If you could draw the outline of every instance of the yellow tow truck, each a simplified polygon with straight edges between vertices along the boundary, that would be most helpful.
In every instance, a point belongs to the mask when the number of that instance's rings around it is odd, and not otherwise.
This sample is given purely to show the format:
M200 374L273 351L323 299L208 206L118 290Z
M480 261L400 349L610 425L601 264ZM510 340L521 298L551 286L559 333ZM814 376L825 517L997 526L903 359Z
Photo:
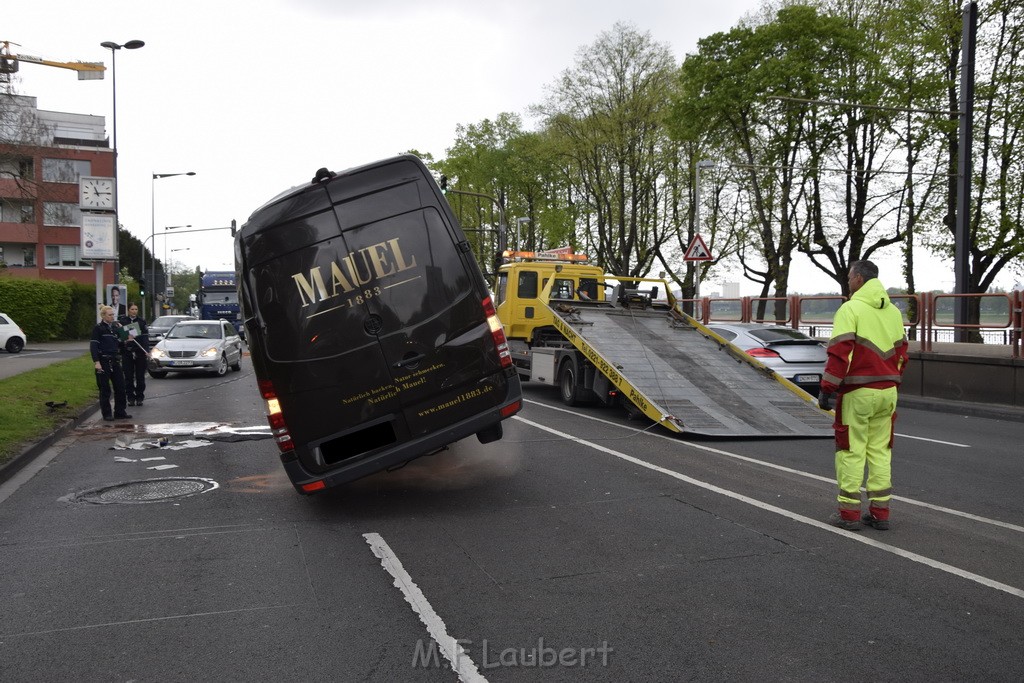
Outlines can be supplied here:
M642 414L670 431L717 436L768 437L832 437L832 415L817 408L815 399L684 313L665 279L610 276L583 256L562 248L553 252L505 251L496 281L497 315L504 326L514 364L522 380L557 386L563 403L572 406L587 403L624 406L632 415Z

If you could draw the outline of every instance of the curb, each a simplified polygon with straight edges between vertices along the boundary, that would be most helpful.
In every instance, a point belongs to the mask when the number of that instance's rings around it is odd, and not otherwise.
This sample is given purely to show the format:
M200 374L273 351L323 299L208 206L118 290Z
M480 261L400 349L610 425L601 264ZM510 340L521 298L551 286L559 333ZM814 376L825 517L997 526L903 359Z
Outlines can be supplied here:
M1024 408L1008 405L964 402L951 400L900 394L898 398L897 406L914 409L944 413L953 413L966 416L1020 422L1024 422Z
M84 409L75 417L67 419L64 424L32 444L26 447L9 461L0 466L0 484L5 483L33 460L93 415L100 409L98 401Z

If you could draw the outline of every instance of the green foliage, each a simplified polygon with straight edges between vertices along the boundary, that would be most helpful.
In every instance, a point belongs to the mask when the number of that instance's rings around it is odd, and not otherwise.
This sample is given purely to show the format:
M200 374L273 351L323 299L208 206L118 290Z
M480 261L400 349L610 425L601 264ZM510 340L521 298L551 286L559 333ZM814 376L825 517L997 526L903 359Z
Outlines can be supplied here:
M87 285L75 282L69 283L70 303L69 311L63 322L60 334L60 339L71 340L88 339L96 322L96 305L95 300L96 296L95 285Z
M29 340L39 342L47 341L59 337L70 308L71 298L71 291L68 283L48 280L25 279L4 277L0 279L0 310L10 315L25 332Z
M78 414L97 399L97 389L93 365L87 353L80 358L62 362L0 380L0 396L6 397L4 409L0 411L0 464L4 463L19 452L24 445L35 441L56 429L70 417ZM48 400L58 403L67 401L67 406L52 413L45 404Z

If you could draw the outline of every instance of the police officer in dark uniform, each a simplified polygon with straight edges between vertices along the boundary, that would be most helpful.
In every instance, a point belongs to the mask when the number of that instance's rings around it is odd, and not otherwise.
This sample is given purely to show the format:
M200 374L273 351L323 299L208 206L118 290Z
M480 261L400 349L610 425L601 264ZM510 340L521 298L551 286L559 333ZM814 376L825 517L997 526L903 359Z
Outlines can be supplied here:
M96 372L96 379L99 390L100 406L104 420L125 419L133 417L126 413L126 398L123 375L120 360L120 341L117 330L121 327L114 320L114 309L108 306L101 306L101 321L94 327L90 343L90 350ZM111 385L113 385L114 401L114 409L112 414L110 403Z
M122 362L126 397L128 406L142 406L146 387L146 373L149 349L148 328L144 319L138 317L138 305L134 303L129 303L127 315L120 317L118 322L125 327L133 324L139 331L132 337L132 328L129 328L128 339L122 342Z

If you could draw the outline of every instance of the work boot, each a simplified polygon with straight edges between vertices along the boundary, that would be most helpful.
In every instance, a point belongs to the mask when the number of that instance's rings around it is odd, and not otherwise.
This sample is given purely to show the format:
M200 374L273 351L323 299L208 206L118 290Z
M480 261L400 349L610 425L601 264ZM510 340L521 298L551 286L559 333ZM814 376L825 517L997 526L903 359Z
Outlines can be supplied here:
M830 516L828 522L832 525L847 530L854 531L861 530L863 527L861 520L853 519L852 520L843 518L840 513L836 512Z
M862 522L867 525L877 530L890 530L889 519L881 519L877 518L869 512L862 515Z
M114 417L110 415L107 415L102 418L105 421L113 421L114 419Z
M116 414L114 415L114 419L128 419L132 418L132 415L128 414L124 413L126 414Z
M134 399L130 399L127 401L127 405L130 406L135 406L136 404L136 403Z

